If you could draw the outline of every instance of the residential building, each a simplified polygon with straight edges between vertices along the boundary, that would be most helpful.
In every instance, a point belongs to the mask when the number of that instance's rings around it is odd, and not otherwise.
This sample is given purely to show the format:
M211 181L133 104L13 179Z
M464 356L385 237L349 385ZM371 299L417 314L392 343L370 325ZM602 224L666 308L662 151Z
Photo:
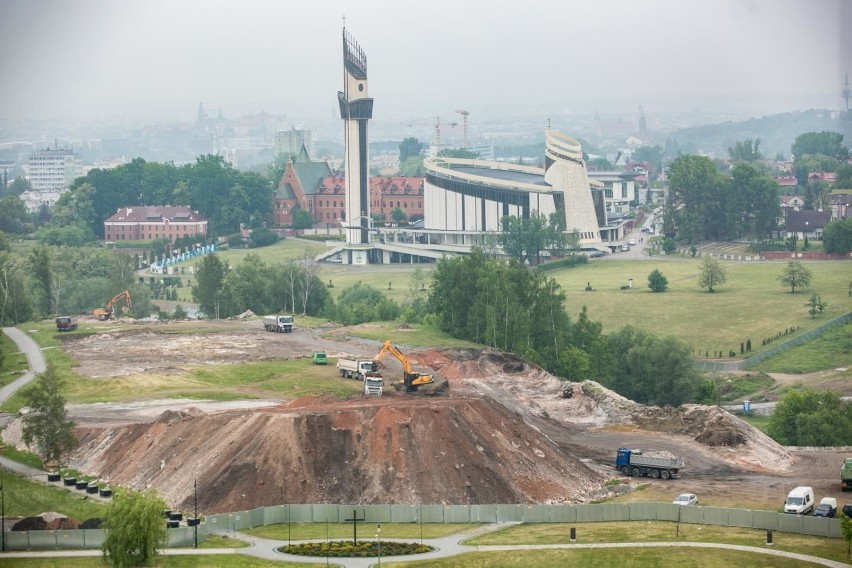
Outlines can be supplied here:
M120 209L104 222L104 237L107 242L150 240L166 238L173 242L179 238L188 236L193 237L206 235L208 222L196 211L184 206L134 206Z
M588 179L602 184L604 192L607 214L625 214L629 212L631 207L639 205L639 192L636 180L643 175L641 170L631 171L604 171L598 172L588 171ZM647 176L647 170L644 175Z
M781 207L785 209L801 210L804 205L805 201L803 197L799 195L785 195L781 197Z
M29 157L27 170L31 188L36 191L47 190L61 190L70 187L76 175L76 155L73 151L64 149L52 149L48 148L34 153Z
M831 220L832 213L828 211L803 210L803 211L791 210L787 212L785 223L786 238L795 236L802 241L806 236L809 239L821 239L824 232L824 228Z

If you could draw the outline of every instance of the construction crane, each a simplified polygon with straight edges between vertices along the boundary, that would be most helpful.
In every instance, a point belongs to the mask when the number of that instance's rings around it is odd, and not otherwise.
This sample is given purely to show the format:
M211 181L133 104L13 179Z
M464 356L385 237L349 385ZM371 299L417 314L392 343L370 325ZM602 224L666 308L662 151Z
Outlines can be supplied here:
M104 308L97 308L93 310L93 315L102 321L110 319L113 314L115 304L124 298L127 304L127 311L131 310L131 297L129 291L125 290L111 298Z
M401 362L403 367L403 381L398 384L404 388L406 392L416 392L420 386L433 383L433 376L423 374L413 371L410 361L390 340L387 340L374 360L378 363L388 352Z
M465 110L456 110L455 112L463 116L463 147L466 148L468 147L468 121L469 111Z
M442 144L441 141L441 129L442 125L441 120L439 115L436 119L435 132L436 130L436 153L440 152ZM452 122L444 125L447 126L454 127L459 124L456 122Z

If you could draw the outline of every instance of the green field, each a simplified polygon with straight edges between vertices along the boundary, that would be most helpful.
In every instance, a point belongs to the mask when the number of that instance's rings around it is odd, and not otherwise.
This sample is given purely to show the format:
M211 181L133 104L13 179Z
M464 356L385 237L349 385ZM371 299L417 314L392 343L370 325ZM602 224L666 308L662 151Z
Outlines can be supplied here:
M751 369L766 372L791 373L808 373L828 369L832 369L850 365L852 361L852 321L825 333L803 345L798 346L756 365ZM846 378L851 378L852 374L846 374Z
M28 370L28 362L25 355L19 351L15 343L5 334L0 331L0 351L3 355L2 363L0 363L0 388L19 378L22 374Z
M0 469L0 478L3 484L5 504L5 515L10 516L35 516L48 511L59 512L82 522L90 518L100 518L105 517L107 506L94 500L87 499L85 494L79 495L58 487L44 485L40 483L30 481Z
M238 554L221 555L165 556L158 556L153 564L154 568L316 568L327 565L323 562L311 563L295 563L261 559ZM3 562L4 568L67 568L71 565L75 568L107 568L113 565L106 563L99 557L49 558L27 558L23 559L5 558Z

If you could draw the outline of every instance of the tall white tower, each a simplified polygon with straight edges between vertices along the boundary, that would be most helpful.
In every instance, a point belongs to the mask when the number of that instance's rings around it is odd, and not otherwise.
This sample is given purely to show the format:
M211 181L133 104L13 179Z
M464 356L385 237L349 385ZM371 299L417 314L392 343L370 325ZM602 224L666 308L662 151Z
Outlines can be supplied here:
M344 90L338 94L341 116L345 126L345 212L346 240L347 244L369 244L370 211L369 206L369 166L368 143L368 120L372 117L373 99L368 97L366 56L352 37L348 35L344 25L343 32L344 85Z

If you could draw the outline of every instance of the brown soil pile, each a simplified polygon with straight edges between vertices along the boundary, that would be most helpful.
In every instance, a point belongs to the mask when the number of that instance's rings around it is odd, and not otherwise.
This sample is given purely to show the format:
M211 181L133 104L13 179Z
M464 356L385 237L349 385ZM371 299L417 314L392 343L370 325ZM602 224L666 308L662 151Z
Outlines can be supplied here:
M45 530L76 530L81 527L80 523L76 520L71 518L57 518L48 522Z
M779 471L789 468L796 460L787 450L750 425L718 407L689 404L677 408L646 406L633 402L594 382L566 383L536 366L526 362L514 355L488 350L456 350L431 351L418 354L421 361L439 370L441 374L449 379L455 392L484 394L529 417L549 419L581 429L625 427L687 437L702 445L704 449L732 464L755 470ZM570 399L559 396L567 383L571 392Z
M392 397L288 406L270 410L242 411L205 415L192 411L164 414L156 422L105 429L84 429L77 432L81 443L69 465L116 483L140 488L155 487L168 501L186 510L192 504L193 480L198 479L198 505L203 512L214 513L284 503L531 503L576 502L599 490L605 480L529 426L520 416L487 399L437 399L407 396Z

